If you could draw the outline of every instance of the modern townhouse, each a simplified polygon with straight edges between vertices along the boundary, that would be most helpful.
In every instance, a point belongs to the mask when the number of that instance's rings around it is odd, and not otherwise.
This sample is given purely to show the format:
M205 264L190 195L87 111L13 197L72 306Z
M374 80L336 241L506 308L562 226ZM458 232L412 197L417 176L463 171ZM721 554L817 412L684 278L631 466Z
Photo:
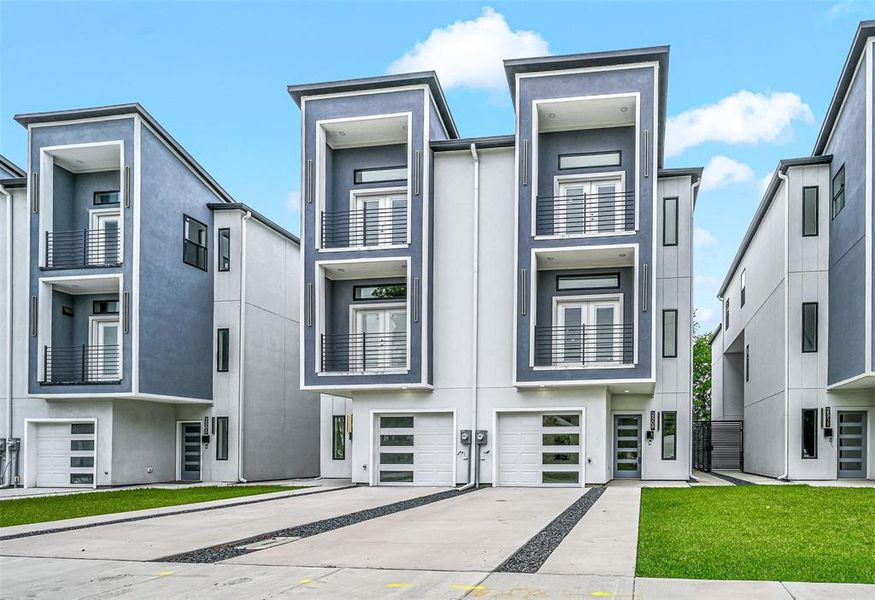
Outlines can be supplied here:
M718 294L723 304L723 323L712 338L713 420L743 420L744 471L785 479L814 480L845 478L875 478L875 367L873 363L873 204L873 92L875 21L866 21L859 26L811 156L780 162Z
M690 477L692 216L701 169L663 169L663 151L669 48L655 48L505 61L505 68L516 115L514 135L461 139L435 73L427 72L293 86L288 91L301 110L302 164L301 389L321 392L322 475L377 485L451 485L474 482L509 486L581 486L623 477L684 480Z
M318 475L318 395L300 391L297 368L299 239L245 205L236 202L138 103L100 108L20 115L15 119L28 130L28 173L12 172L14 193L4 224L7 278L7 327L0 330L4 339L6 408L2 427L8 447L13 439L21 448L6 453L5 480L29 486L107 486L179 480L238 481Z

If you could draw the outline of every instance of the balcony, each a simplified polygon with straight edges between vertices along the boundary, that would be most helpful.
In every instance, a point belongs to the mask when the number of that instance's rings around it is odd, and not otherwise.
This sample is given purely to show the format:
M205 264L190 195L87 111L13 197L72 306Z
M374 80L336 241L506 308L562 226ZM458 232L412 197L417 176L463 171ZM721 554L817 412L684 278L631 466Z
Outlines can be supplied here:
M535 352L534 361L536 367L566 367L571 368L600 367L626 365L633 362L634 346L634 332L632 324L617 324L601 325L590 325L535 327Z
M611 185L610 188L589 193L579 188L569 189L567 193L557 196L539 196L537 200L536 221L536 236L559 236L566 237L618 233L635 231L635 191L615 191Z
M45 379L41 383L47 385L51 384L60 385L106 383L118 383L121 379L120 362L120 349L118 344L103 345L57 346L44 346Z
M322 335L322 349L321 366L323 372L364 373L402 372L407 370L407 333L403 331L388 332Z
M349 248L364 248L402 245L407 242L407 206L405 197L390 198L388 203L371 205L368 201L363 202L364 207L358 210L322 212L322 247L326 249Z
M119 232L117 228L103 228L76 231L60 232L46 232L45 239L46 267L55 269L68 268L107 267L119 266L122 262Z

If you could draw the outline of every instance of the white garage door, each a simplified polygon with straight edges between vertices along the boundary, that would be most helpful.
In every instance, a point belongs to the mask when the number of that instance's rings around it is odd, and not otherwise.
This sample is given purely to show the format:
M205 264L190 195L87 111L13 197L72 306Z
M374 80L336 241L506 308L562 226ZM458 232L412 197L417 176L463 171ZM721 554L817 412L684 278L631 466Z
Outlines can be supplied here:
M581 484L580 473L582 456L581 445L581 416L579 412L534 413L530 412L500 413L498 420L498 484L506 486L577 486Z
M377 416L376 458L377 470L376 483L381 484L407 484L445 486L453 486L454 443L453 422L451 414L393 414Z
M36 475L36 487L91 487L94 482L95 438L95 426L93 422L86 423L40 423L36 429L36 460L37 464Z

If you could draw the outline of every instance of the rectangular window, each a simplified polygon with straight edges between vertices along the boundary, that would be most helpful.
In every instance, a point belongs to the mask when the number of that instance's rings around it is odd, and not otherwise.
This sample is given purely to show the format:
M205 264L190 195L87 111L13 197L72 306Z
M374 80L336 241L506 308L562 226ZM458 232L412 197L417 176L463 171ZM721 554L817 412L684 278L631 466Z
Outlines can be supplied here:
M663 311L663 337L662 341L663 345L663 351L662 356L665 358L673 358L677 357L677 309L667 309Z
M102 192L95 192L93 196L93 204L97 206L114 205L119 204L120 200L118 191L104 191Z
M188 216L184 216L184 230L183 261L184 263L206 271L208 270L207 259L207 226L204 224Z
M228 460L229 448L229 417L217 417L216 424L216 460Z
M805 237L814 236L818 236L819 224L818 208L819 200L819 189L816 187L803 187L802 220L802 235Z
M729 327L730 303L728 297L724 302L724 329L728 329Z
M844 208L845 202L845 168L843 164L832 180L832 217L834 218Z
M578 427L580 423L580 415L556 415L551 414L547 415L542 415L542 427Z
M119 305L118 301L93 301L93 307L92 314L96 315L111 314L119 314Z
M742 270L740 278L740 307L744 307L746 300L746 270Z
M412 471L380 471L380 483L412 483L414 480Z
M677 413L673 411L670 412L662 411L662 460L676 460L677 436Z
M229 348L230 344L228 328L221 328L217 330L217 352L216 356L217 372L229 372Z
M544 471L542 474L542 483L546 484L553 483L579 483L579 471L564 471L556 472Z
M380 416L380 428L414 428L414 416Z
M76 423L71 425L71 434L76 435L86 435L95 433L95 423Z
M85 484L89 485L93 485L94 481L93 477L93 473L70 473L70 484L75 485Z
M94 456L83 457L73 456L70 459L70 468L94 468Z
M676 246L678 243L678 197L663 198L663 246Z
M222 228L218 230L218 271L230 271L230 228Z
M745 381L749 383L750 371L750 349L749 345L746 345L745 350L745 361L744 365Z
M391 167L354 169L354 184L360 184L395 182L406 182L408 175L408 170L406 166Z
M399 447L414 446L414 435L398 434L384 434L380 436L380 445L386 447L392 446L393 447Z
M414 464L414 456L412 452L400 453L386 453L380 452L380 463L384 465L407 464Z
M608 273L610 274L588 275L563 275L557 276L557 291L583 290L594 289L618 289L620 285L618 273Z
M86 452L94 450L94 440L71 440L70 445L71 451L84 451Z
M818 348L818 303L802 303L802 352L806 353L811 352L817 352Z
M345 453L346 419L346 415L333 415L332 434L332 460L345 460Z
M619 151L559 154L559 170L612 166L619 166L621 163L621 152Z
M818 413L817 409L802 409L802 459L817 459L817 439Z
M542 434L542 444L545 446L572 446L579 445L579 434L560 434L558 433L554 434Z
M546 453L542 453L542 464L546 465L553 464L579 464L579 453Z
M406 283L400 283L398 284L372 285L366 286L354 286L353 291L353 300L371 300L406 299Z

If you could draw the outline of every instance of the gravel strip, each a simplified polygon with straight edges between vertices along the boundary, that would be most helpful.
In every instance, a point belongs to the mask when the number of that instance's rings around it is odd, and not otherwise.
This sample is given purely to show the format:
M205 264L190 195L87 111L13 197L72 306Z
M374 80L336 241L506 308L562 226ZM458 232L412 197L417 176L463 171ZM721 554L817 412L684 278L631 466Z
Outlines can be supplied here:
M475 491L474 487L464 491L455 489L397 502L340 516L300 525L218 545L158 559L151 562L202 563L214 563L257 551L244 548L258 542L279 537L303 538L324 533L395 513L415 508Z
M498 567L494 572L523 573L536 573L561 542L604 492L606 488L602 486L597 486L592 488L564 511Z
M310 492L265 498L258 498L208 507L192 508L133 517L129 517L100 522L30 531L0 536L0 541L16 539L91 528L140 521L154 518L187 514L248 505L307 496L357 487L356 485L329 487ZM90 515L96 517L103 515Z
M715 477L722 479L737 486L758 485L750 481L745 480L712 471L710 474Z

